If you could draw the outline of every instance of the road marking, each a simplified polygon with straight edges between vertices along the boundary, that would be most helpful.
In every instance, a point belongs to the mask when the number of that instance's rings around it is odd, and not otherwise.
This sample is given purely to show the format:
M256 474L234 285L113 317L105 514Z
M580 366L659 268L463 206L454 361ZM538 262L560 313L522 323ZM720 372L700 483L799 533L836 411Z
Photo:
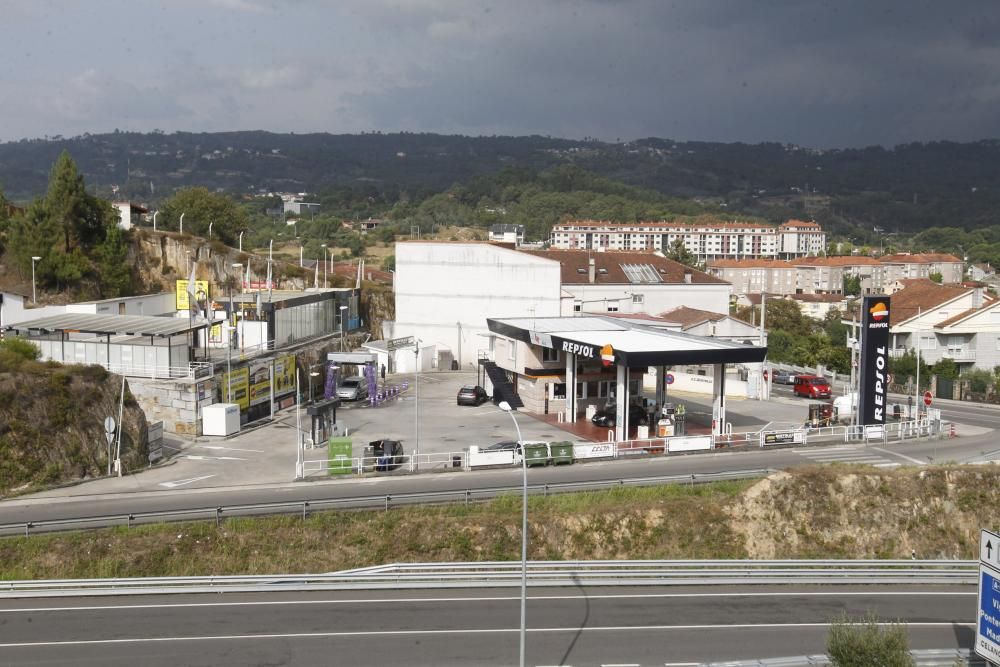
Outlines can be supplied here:
M192 460L230 460L245 461L248 459L236 457L222 456L211 456L189 455L185 455L178 458L184 458Z
M640 663L602 663L601 667L641 667Z
M263 450L249 449L235 448L213 445L195 445L195 447L202 448L210 450L216 450L237 451L259 453L263 453Z
M873 446L872 449L888 454L899 457L921 466L926 465L926 462L906 455L901 453L886 449L878 447Z
M484 628L480 629L448 629L322 632L300 633L278 633L211 635L176 637L133 637L129 638L0 643L0 648L22 648L70 646L111 645L197 641L222 641L276 639L298 639L352 637L383 637L425 635L442 636L451 635L504 634L520 633L520 628ZM527 632L535 634L579 633L584 632L632 632L667 631L724 630L829 628L834 623L761 623L757 624L732 624L619 626L528 628ZM944 628L975 627L977 623L945 622L908 622L906 627ZM879 622L878 626L892 626L895 622Z
M214 477L216 475L206 475L204 476L196 477L180 480L161 483L158 485L168 488L174 488Z
M667 663L664 663L664 667L697 667L703 663L697 662L671 662Z
M132 605L98 605L53 607L0 608L1 613L88 611L113 610L138 610L184 608L238 607L245 606L333 605L431 603L519 601L520 596L494 596L489 597L405 598L371 598L349 599L296 600L178 603ZM906 597L921 596L936 597L959 596L977 596L977 590L964 591L848 591L844 592L828 591L781 592L711 593L691 593L574 595L528 596L531 601L625 599L748 598L805 596L812 597L862 597L876 595L880 597Z

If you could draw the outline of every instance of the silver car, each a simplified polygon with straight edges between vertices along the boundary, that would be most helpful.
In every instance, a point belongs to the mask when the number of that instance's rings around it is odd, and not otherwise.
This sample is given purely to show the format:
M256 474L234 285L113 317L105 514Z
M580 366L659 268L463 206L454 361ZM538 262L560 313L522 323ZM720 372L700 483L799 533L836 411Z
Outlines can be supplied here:
M339 384L337 391L337 397L342 400L347 401L354 401L364 399L368 397L368 391L367 380L363 377L358 376L356 377L349 377L342 380Z

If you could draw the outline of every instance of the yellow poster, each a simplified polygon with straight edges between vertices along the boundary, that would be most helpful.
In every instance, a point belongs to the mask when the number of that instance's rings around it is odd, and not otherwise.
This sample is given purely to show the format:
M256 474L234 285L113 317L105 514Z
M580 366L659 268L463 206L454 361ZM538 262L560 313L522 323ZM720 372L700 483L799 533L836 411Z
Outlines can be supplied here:
M242 368L233 370L231 373L222 373L222 379L221 396L222 402L238 404L243 412L249 409L249 370L246 366Z
M295 387L295 382L296 360L294 355L279 356L274 363L274 392L276 396L294 391Z
M270 397L270 371L272 362L268 359L267 361L255 362L250 365L249 372L249 405L266 404Z
M177 310L186 310L190 309L189 300L190 295L187 290L188 284L188 280L184 279L175 280L175 301ZM205 280L195 280L195 286L196 296L197 300L202 301L207 299L209 295L209 281Z

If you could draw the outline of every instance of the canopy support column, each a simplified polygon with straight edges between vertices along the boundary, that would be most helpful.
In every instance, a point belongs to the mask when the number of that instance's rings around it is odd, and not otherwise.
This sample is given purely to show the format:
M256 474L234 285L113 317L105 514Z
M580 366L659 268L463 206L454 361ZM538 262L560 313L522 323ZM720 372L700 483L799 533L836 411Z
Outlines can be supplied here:
M618 363L616 367L617 376L616 381L616 407L615 430L615 440L620 442L626 440L628 431L627 426L627 393L628 389L627 374L627 369L624 363Z
M719 435L724 434L726 419L725 386L725 376L726 364L713 364L713 414L712 435Z
M577 417L576 374L576 354L568 352L566 354L565 381L566 385L565 396L565 422L570 423L575 422Z

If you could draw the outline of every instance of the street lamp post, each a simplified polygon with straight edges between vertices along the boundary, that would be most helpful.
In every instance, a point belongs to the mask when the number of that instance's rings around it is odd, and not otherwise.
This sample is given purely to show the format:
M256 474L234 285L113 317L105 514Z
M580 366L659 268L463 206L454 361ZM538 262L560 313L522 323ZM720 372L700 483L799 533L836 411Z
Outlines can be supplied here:
M233 346L233 341L232 339L233 333L236 329L232 322L234 313L232 280L230 281L229 294L229 321L227 324L227 330L229 334L227 338L227 364L226 401L231 403L231 385L232 381L231 372L231 354ZM237 269L237 276L240 276L239 271L242 267L242 263L233 263L232 268Z
M348 310L348 307L343 305L339 307L340 320L341 336L341 352L344 352L344 338L345 334L344 321L345 310Z
M211 239L212 235L212 231L214 223L214 221L210 221L208 231L208 238Z
M159 213L158 209L155 213L154 211L152 223L153 221L153 230L155 233L156 229L156 218Z
M526 617L526 573L527 551L527 470L523 439L517 422L509 402L501 401L498 406L510 416L514 423L521 452L523 477L522 494L522 540L521 563L522 567L520 617L520 656L519 665L523 667L525 663Z
M303 246L300 242L300 258L299 262L300 268L304 266L303 253Z
M239 234L239 252L243 253L242 252L242 239L245 232L245 230L241 230Z
M32 264L32 302L33 304L37 303L36 296L35 264L35 263L42 258L39 256L31 256Z
M179 233L183 234L183 222L185 213L180 214L179 225Z

